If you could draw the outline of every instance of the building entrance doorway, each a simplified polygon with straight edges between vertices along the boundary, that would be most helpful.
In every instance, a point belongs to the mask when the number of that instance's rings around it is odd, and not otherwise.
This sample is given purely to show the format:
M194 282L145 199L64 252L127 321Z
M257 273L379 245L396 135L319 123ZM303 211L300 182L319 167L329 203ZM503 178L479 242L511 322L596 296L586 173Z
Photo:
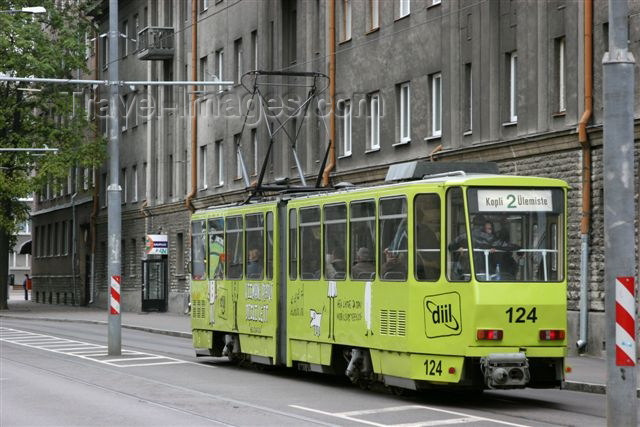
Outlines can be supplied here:
M165 312L167 309L167 256L161 256L163 258L143 260L142 265L143 276L142 293L142 311L156 311Z

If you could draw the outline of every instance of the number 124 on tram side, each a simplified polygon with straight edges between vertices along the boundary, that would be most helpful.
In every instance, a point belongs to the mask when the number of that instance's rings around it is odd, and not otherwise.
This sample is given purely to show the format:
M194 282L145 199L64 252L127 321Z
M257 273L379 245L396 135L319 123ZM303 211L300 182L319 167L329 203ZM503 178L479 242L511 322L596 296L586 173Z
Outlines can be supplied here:
M544 388L558 387L563 379L566 350L566 296L567 278L566 235L567 183L556 179L463 173L436 175L419 180L298 195L285 194L250 203L209 208L192 214L191 312L194 347L214 356L325 373L345 374L355 383L383 382L386 386L416 390L438 386L479 389Z

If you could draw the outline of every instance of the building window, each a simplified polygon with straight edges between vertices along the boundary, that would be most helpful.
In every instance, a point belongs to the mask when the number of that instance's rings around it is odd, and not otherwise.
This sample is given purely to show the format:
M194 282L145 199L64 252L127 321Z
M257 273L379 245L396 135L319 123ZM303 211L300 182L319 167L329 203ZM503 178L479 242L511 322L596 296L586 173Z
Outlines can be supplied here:
M240 179L243 177L242 168L242 161L241 138L241 134L235 134L234 137L234 146L235 150L236 164L235 179Z
M200 11L201 13L207 10L209 6L209 1L207 0L200 0Z
M251 69L253 70L257 70L258 68L259 61L258 54L258 35L257 30L255 30L251 32L251 53L252 51L251 60Z
M59 223L56 222L54 225L53 236L53 242L52 240L53 245L52 249L51 254L55 256L60 255L60 246Z
M258 145L257 130L252 128L251 133L252 148L253 160L253 170L252 175L257 176L259 171Z
M224 60L224 50L222 49L218 49L215 54L216 62L216 71L215 71L218 78L218 80L222 81L223 80Z
M398 0L398 18L401 18L406 16L410 14L410 0Z
M174 168L173 155L169 155L168 157L167 172L166 176L167 178L167 191L168 197L173 197L174 177Z
M199 80L202 81L206 81L207 79L208 72L207 67L208 59L206 55L202 57L201 57L199 62L200 64ZM202 86L201 85L201 90L206 90L206 87Z
M138 200L138 174L137 165L133 165L132 168L132 201L135 202Z
M240 38L234 42L234 54L235 62L234 67L235 71L234 76L236 85L240 84L243 73L243 62L242 58L243 54L242 39Z
M125 20L122 25L122 29L121 31L120 38L121 54L122 58L126 57L128 54L129 31L128 26L128 22L129 21Z
M200 162L200 169L199 167L200 175L200 189L207 189L207 146L205 145L200 147L200 154L199 158Z
M176 275L184 275L185 271L184 252L184 233L177 233L176 238Z
M67 229L67 222L63 220L61 228L61 247L60 254L63 255L67 255L68 253L68 243L67 238L68 234Z
M369 139L368 150L378 150L380 147L380 97L379 93L374 93L369 96L369 113L370 117L369 126Z
M130 277L135 277L136 275L136 266L138 258L139 254L138 256L136 245L136 239L131 239L131 253L129 257L129 273ZM124 248L121 249L124 250Z
M352 18L351 7L351 0L343 0L342 3L343 9L342 24L341 41L346 41L351 39Z
M441 73L438 73L431 76L431 108L432 112L431 123L432 136L441 136L442 132L442 80Z
M555 83L557 112L566 112L566 97L565 74L565 37L560 37L555 40L555 59L556 63L555 70Z
M215 142L215 150L217 166L217 186L224 186L224 162L223 141L221 140Z
M410 97L410 87L409 82L398 85L398 94L398 109L399 113L398 117L399 139L399 143L406 143L410 142L411 127L410 106L411 108Z
M368 0L368 10L369 14L368 27L368 31L376 30L380 26L379 20L380 0Z
M509 121L513 123L517 122L517 52L515 51L508 54L509 76Z
M121 179L122 195L121 203L124 204L127 202L128 190L128 184L126 168L122 168L121 170L121 174L120 179Z
M108 179L108 174L103 172L102 177L102 190L103 188L102 197L102 207L106 207L108 204L108 188L109 184Z
M338 107L340 126L340 145L342 153L342 156L350 156L352 153L352 139L351 141L352 134L351 129L352 125L351 104L351 100L343 100L338 102Z
M108 55L109 43L107 34L106 34L98 36L100 37L100 46L101 60L103 69L107 69L108 67L108 60L109 62Z
M472 75L472 67L471 63L467 63L464 67L464 112L463 110L464 118L464 129L465 133L472 131L472 123L473 101L472 90L473 86Z
M137 51L138 49L138 38L139 38L138 34L140 30L139 14L134 14L134 32L133 36L134 40L131 40L134 45L134 50Z

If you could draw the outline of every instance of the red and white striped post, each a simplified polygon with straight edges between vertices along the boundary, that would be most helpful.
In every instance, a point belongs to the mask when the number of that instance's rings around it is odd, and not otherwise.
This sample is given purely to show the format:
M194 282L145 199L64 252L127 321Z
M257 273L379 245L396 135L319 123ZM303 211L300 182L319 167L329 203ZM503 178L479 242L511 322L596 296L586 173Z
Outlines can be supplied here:
M616 347L615 351L616 357L616 366L636 366L636 339L635 316L635 281L633 277L617 277L615 289L616 306L615 311L616 320L615 337Z
M117 275L113 275L115 276L111 276L110 297L110 315L120 315L120 294L121 276Z

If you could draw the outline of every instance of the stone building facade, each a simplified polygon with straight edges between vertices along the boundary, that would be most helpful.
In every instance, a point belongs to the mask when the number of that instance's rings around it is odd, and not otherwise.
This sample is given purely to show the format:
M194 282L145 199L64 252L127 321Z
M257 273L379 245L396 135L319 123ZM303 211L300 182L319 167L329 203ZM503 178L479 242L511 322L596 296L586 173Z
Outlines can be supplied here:
M191 1L141 0L121 3L119 15L122 38L118 67L127 80L190 80L192 71L191 50L196 49L198 80L233 80L233 86L197 88L197 166L195 208L200 208L242 199L246 189L238 168L236 142L240 144L250 177L254 180L269 139L263 124L244 126L238 100L248 101L246 90L238 84L242 72L254 69L321 72L327 74L335 51L335 133L336 165L331 180L366 184L383 179L389 164L417 159L495 161L504 173L558 177L569 182L569 279L568 300L571 343L575 342L579 298L582 153L576 128L585 108L585 59L584 3L564 0L479 1L467 0L267 0L261 1L201 0L197 3L197 44L192 43ZM188 305L189 212L184 203L191 187L191 142L190 87L122 87L123 105L120 184L123 188L123 310L140 310L145 234L167 234L169 243L167 310L182 313ZM608 46L608 3L595 1L592 26L593 75L593 113L587 126L593 164L589 266L590 352L599 355L604 339L604 266L602 184L602 58ZM331 131L317 114L311 114L301 127L297 151L305 178L312 179L318 174ZM104 305L107 300L105 183L108 179L106 167L97 172L99 209L96 219L95 301ZM297 180L294 160L284 137L278 136L273 157L267 167L267 181L282 176ZM640 59L640 0L629 0L629 48ZM304 88L272 88L267 94L276 101L304 97ZM97 50L99 78L107 78L106 40L102 38ZM164 50L146 49L153 35L172 44ZM640 139L640 103L635 104L636 144ZM107 31L106 8L97 16L101 34ZM58 287L42 275L37 287ZM640 77L636 66L636 100L640 98ZM330 28L335 32L335 46L331 46ZM287 124L292 129L302 117Z

